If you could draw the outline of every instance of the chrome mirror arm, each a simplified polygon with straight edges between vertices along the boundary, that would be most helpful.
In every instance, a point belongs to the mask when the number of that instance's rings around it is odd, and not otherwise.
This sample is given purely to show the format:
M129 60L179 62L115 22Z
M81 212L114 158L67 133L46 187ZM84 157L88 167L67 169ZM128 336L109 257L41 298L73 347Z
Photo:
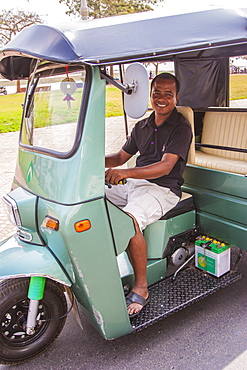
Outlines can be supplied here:
M106 81L110 83L125 93L125 94L130 95L134 92L135 92L137 86L136 81L132 81L134 82L131 84L123 84L117 81L112 77L106 73L105 68L105 67L101 68L100 69L100 74L101 78L106 80Z

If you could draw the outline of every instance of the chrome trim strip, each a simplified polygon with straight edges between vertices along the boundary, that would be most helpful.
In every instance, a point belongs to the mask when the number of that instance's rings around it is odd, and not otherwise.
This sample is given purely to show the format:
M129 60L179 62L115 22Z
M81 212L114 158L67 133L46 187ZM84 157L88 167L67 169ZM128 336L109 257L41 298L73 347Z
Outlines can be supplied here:
M3 200L6 204L7 206L11 206L12 211L15 222L17 226L21 226L21 221L19 212L18 207L14 199L9 196L7 194L3 196Z
M19 228L17 230L17 234L20 239L25 242L30 242L34 239L33 238L32 234L25 231Z

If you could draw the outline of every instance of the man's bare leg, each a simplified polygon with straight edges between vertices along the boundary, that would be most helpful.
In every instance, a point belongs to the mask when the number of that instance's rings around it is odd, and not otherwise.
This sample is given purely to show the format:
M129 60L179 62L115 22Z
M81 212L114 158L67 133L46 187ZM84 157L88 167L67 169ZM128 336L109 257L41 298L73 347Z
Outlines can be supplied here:
M146 276L147 252L147 247L145 239L139 228L139 227L135 219L134 219L136 230L135 236L131 238L128 247L127 251L134 271L135 279L134 285L132 291L147 299L148 295L148 292ZM138 312L142 309L141 305L137 303L133 303L128 306L128 314L131 315Z

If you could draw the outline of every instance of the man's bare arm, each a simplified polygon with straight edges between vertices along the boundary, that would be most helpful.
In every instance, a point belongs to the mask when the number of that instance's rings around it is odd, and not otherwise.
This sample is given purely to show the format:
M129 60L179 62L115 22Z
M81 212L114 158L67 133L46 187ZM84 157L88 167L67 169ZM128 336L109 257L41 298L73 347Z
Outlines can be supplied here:
M106 171L106 181L111 184L117 185L119 181L124 178L147 179L151 179L158 178L165 175L169 174L178 160L179 156L175 154L169 153L165 153L162 158L162 160L153 164L147 166L124 169L113 169L111 168Z
M122 165L128 161L128 160L133 156L129 154L122 149L121 149L116 153L106 155L105 160L105 167L108 168L117 167Z

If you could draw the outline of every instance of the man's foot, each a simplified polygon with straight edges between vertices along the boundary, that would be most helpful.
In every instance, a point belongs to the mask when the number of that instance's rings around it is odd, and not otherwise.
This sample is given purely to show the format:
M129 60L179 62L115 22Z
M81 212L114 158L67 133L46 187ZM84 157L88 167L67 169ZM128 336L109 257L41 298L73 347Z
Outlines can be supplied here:
M140 294L133 290L130 292L126 298L126 302L128 313L130 317L133 317L140 313L140 312L147 303L148 303L149 299L148 291L145 287L145 289L139 289L138 290L141 294L141 290L143 295Z

